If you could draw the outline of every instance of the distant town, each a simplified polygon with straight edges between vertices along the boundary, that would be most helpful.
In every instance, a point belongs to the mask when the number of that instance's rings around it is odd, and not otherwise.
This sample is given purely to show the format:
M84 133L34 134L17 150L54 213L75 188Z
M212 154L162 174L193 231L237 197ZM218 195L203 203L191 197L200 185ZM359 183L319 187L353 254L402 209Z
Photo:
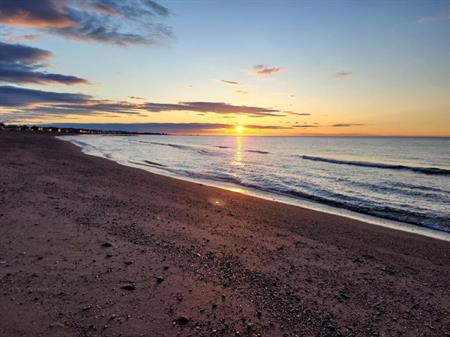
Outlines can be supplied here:
M0 123L0 131L30 132L44 133L57 134L98 134L121 135L168 135L165 133L137 132L123 131L113 131L101 130L78 128L68 128L51 126L51 127L33 125L33 126L24 125L10 124Z

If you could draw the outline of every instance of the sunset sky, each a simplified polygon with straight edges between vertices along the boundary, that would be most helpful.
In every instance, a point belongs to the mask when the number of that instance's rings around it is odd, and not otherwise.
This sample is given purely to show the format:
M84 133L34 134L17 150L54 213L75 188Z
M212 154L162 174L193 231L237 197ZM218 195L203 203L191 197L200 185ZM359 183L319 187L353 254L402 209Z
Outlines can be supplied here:
M187 134L236 134L236 125L244 135L387 135L450 136L450 4L447 0L397 1L224 1L74 0L50 0L32 1L4 0L0 2L0 120L9 123L45 124L60 123L141 124L134 129Z

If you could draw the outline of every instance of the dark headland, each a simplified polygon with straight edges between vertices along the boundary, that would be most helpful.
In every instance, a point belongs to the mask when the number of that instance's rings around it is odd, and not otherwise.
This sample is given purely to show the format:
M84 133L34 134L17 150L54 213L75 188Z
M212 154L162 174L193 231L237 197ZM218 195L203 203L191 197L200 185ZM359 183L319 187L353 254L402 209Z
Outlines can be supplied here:
M450 336L450 243L368 224L344 218L153 174L80 153L80 149L48 134L0 131L0 336L5 337L186 336Z

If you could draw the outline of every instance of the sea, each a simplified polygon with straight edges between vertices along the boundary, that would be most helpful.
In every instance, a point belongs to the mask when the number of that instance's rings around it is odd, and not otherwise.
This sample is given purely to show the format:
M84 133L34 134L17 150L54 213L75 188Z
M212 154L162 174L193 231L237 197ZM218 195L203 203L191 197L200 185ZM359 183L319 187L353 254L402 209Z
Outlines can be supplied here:
M450 233L450 138L358 137L265 137L231 136L107 135L76 135L60 137L81 147L84 153L109 159L128 166L139 167L152 172L229 189L234 191L258 196L364 220L377 220L381 224L397 224Z

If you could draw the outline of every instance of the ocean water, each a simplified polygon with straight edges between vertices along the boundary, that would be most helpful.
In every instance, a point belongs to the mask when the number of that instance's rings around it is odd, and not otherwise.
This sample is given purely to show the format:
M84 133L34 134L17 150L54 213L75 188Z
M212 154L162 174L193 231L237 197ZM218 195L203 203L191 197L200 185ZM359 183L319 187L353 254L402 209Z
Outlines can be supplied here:
M78 135L61 137L82 147L85 153L105 157L126 165L142 167L151 171L193 180L206 181L216 184L236 187L299 201L309 201L359 213L421 226L450 233L450 138L383 138L361 137L227 137L205 136L153 136L147 135L129 136L95 135Z

